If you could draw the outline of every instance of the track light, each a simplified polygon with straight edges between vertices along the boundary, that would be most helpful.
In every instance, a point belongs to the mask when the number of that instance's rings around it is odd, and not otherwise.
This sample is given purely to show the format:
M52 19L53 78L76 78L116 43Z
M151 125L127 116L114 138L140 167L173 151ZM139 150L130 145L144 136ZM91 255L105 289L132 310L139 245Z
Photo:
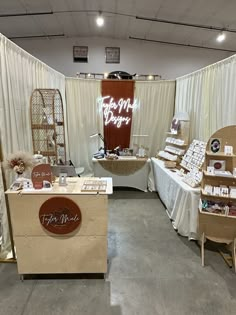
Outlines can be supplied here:
M97 26L102 27L104 24L104 19L100 11L99 14L96 19L96 22Z
M226 37L224 32L222 32L218 34L217 39L218 42L223 42L225 40L225 36Z

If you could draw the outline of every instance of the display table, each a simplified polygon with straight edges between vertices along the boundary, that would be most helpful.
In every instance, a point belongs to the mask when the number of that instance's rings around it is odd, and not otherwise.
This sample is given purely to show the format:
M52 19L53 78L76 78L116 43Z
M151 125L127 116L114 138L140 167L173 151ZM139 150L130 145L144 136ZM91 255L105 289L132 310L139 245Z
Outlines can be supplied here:
M53 184L53 189L46 191L41 190L27 191L13 191L9 190L6 192L9 202L10 214L13 230L14 243L16 248L18 272L21 274L43 274L66 273L106 273L107 269L107 250L108 194L112 194L112 178L103 179L107 181L106 191L102 192L80 192L85 178L67 178L67 186L60 186L57 182ZM70 220L72 223L77 221L77 214L73 217L69 217L68 212L74 210L67 207L63 207L63 202L57 206L55 200L59 200L70 202L69 203L80 209L81 218L80 225L72 231L66 234L56 234L49 231L42 224L42 217L48 226L53 220L63 216L63 224ZM47 202L51 202L49 213L41 215L41 211ZM56 227L64 228L60 221ZM86 179L97 180L94 178L86 178ZM48 215L55 214L54 218Z
M177 228L179 235L186 236L190 239L197 239L198 213L198 208L200 197L200 188L192 188L183 182L181 177L179 175L164 167L164 162L155 158L151 159L153 171L156 190L157 190L161 199L165 205L169 216L173 221L173 225L176 230Z
M150 169L150 159L146 159L133 157L121 157L116 160L100 159L98 160L93 157L93 161L94 177L112 177L113 181L113 187L117 186L132 187L147 192L148 180Z

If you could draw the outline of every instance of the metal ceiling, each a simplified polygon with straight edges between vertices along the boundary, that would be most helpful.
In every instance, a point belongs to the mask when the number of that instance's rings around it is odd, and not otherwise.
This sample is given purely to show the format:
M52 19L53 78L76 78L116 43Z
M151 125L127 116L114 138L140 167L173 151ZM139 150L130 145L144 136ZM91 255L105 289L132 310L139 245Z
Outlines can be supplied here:
M65 37L103 37L115 39L142 40L167 44L173 44L194 47L203 47L213 49L232 51L236 51L236 21L235 17L236 7L236 0L129 0L0 0L0 32L9 38L40 38L44 37L48 38L56 36ZM105 19L105 26L101 28L96 27L95 19L100 11ZM226 40L222 43L218 43L215 38L221 30L225 30Z

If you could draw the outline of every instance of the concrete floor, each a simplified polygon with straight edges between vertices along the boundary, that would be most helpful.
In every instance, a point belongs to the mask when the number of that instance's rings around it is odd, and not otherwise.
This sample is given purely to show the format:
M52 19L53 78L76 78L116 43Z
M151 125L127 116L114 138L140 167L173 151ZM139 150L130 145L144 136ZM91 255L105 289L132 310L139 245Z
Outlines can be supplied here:
M0 264L0 315L78 315L169 315L205 315L225 315L236 314L236 277L233 270L228 267L213 246L207 246L206 255L206 267L202 268L201 265L199 248L195 242L190 242L185 238L179 236L173 229L162 204L155 193L146 193L129 190L117 190L109 200L109 270L106 280L100 279L65 278L31 279L21 282L19 278L15 264Z

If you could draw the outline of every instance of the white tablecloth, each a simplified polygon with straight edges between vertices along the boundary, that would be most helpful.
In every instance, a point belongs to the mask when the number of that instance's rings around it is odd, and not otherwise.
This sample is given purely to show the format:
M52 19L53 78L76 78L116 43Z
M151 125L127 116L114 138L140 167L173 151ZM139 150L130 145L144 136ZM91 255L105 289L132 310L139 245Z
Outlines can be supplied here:
M136 170L133 174L121 175L114 174L108 170L104 169L99 163L99 160L93 158L93 162L94 176L99 177L112 177L113 181L113 186L116 187L118 186L131 187L147 192L148 182L148 177L150 170L150 159L147 159L145 163L140 169ZM132 164L132 160L128 159L129 163L131 162ZM123 162L126 159L122 159ZM119 161L116 162L119 163ZM101 159L104 160L106 159Z
M181 177L179 175L164 167L164 162L155 158L151 158L151 161L153 170L155 186L158 192L161 199L167 208L167 212L173 223L174 228L177 229L179 234L183 236L186 236L190 239L197 239L198 210L198 208L200 197L200 188L192 188L183 182Z

